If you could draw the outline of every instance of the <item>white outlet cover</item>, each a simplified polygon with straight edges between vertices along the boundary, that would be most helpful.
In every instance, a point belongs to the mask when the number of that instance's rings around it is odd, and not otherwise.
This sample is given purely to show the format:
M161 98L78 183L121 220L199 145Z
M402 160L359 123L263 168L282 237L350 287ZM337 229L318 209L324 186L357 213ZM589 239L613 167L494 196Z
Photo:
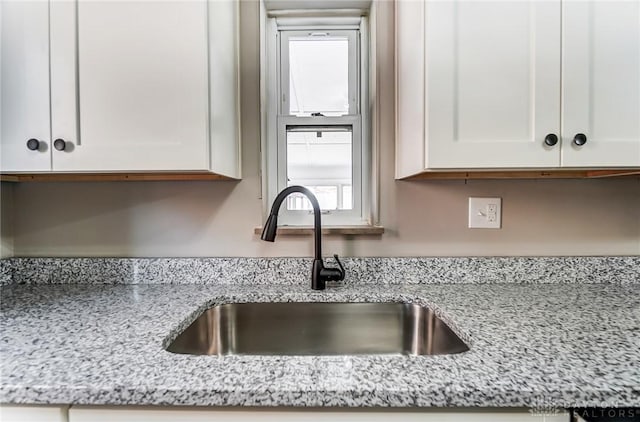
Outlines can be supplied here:
M469 207L468 228L492 228L497 229L501 228L501 198L469 197Z

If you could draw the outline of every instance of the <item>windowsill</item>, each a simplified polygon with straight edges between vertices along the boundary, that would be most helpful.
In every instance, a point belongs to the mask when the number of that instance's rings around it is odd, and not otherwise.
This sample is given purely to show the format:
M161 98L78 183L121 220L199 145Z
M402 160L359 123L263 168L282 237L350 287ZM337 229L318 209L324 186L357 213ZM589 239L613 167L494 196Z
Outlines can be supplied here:
M322 235L376 235L378 236L384 234L384 227L380 226L362 225L349 225L345 226L322 226ZM313 226L281 226L277 228L277 235L309 235L313 234L314 230ZM257 227L253 230L255 234L260 235L263 229L262 227Z

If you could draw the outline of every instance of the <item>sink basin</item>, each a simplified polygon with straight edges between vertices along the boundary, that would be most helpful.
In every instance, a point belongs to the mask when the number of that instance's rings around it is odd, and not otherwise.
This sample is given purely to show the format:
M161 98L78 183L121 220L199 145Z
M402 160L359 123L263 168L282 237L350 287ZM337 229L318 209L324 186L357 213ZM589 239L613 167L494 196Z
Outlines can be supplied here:
M460 353L468 350L467 345L441 320L429 308L409 303L254 303L222 304L206 310L167 347L168 352L201 355L344 355L377 354L428 355Z

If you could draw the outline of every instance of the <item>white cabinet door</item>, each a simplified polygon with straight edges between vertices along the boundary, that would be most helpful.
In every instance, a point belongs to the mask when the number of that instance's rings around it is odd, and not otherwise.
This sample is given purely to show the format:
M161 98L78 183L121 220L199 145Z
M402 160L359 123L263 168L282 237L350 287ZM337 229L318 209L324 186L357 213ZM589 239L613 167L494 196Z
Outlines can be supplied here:
M398 76L400 102L399 123L401 136L405 122L414 127L405 136L419 136L422 131L426 142L424 161L427 168L510 168L559 166L559 144L548 148L543 142L547 134L560 135L560 19L561 5L559 1L521 1L517 2L493 1L435 1L417 2L409 0L398 2L399 18L407 17L417 28L405 27L401 20L396 24L400 34L398 55L402 66L403 55L419 55L405 60L415 62L402 67ZM423 111L401 109L404 98L412 95L425 95L424 104L417 100L407 107L414 108L425 107ZM420 127L403 120L405 112L408 120L419 119Z
M0 112L0 170L5 171L46 171L51 169L50 142L49 64L49 3L45 0L34 1L4 1L0 2L1 26L1 46L0 95L1 99ZM26 146L29 139L34 139L38 141L37 149L31 150Z
M534 416L526 410L515 410L495 411L479 409L456 410L420 409L369 410L357 409L321 409L303 410L287 408L271 408L246 410L239 408L232 409L216 408L138 407L82 407L72 406L69 412L69 422L152 422L252 422L258 420L265 422L428 422L566 422L569 415L545 416Z
M68 406L32 406L10 405L0 405L0 421L5 422L68 422Z
M640 1L599 0L584 2L568 1L564 3L563 20L563 94L562 167L593 167L640 166ZM584 134L586 138L584 145L578 146L573 141L576 134Z
M560 1L532 1L515 2L473 1L460 2L448 1L427 1L426 6L425 30L426 78L426 119L427 137L426 164L431 168L551 167L559 165L559 146L546 147L543 140L547 134L559 135L560 89Z
M208 125L209 111L208 83L207 2L203 0L185 1L130 1L80 0L77 5L77 77L79 105L79 138L74 141L68 141L65 150L54 154L53 169L57 171L155 171L209 170Z

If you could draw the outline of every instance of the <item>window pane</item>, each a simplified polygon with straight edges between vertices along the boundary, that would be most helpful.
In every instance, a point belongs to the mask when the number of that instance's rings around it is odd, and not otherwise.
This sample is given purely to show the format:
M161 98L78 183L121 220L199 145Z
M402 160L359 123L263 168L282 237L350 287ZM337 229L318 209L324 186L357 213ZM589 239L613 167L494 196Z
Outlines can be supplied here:
M289 42L289 91L290 115L308 116L312 113L321 113L327 116L336 116L349 114L348 87L348 39L344 37L333 37L325 35L313 35L305 37L290 37Z
M353 201L352 186L350 185L344 185L346 186L342 186L342 205L341 209L352 209L353 207Z
M338 186L306 186L315 195L323 210L332 210L337 209L338 193ZM305 196L300 194L292 194L287 199L287 209L292 210L312 210L312 206Z
M348 199L340 198L340 194L344 195L344 186L352 186L352 132L350 127L288 127L286 132L287 138L287 180L288 186L295 185L305 186L315 194L323 210L352 209L351 191ZM287 209L292 210L301 210L312 209L306 200L292 199L287 201ZM343 186L342 192L339 186Z

